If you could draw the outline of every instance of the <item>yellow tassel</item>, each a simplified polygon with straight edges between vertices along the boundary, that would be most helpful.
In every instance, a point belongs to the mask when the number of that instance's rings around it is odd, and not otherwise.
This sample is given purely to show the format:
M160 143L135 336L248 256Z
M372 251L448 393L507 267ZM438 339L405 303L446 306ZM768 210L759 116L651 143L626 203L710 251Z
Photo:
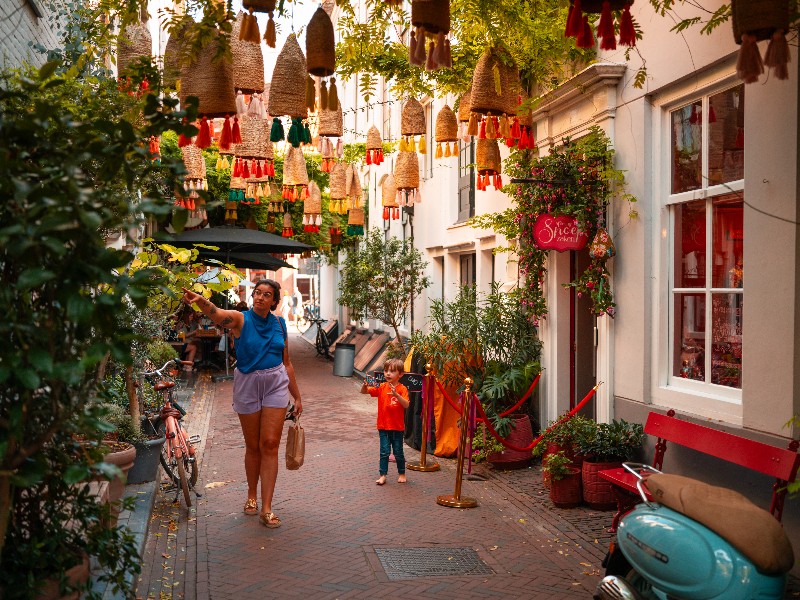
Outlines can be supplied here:
M427 152L425 137L423 134L420 138L419 144L418 146L420 155L421 154L426 154Z
M450 156L457 156L458 154L458 149L457 142L453 142L452 144L452 148Z
M218 156L216 163L216 170L221 170L222 168L222 157L220 156Z
M328 108L333 111L338 110L339 106L338 95L335 78L332 77L330 80L330 85L328 97Z
M444 157L447 158L451 157L452 156L449 144L445 143Z
M442 147L441 143L437 143L435 155L435 159L436 157L438 159L443 157ZM448 157L449 155L449 146L448 148Z
M504 112L499 121L500 131L500 137L505 138L510 138L511 134L509 120L506 114Z
M401 138L399 142L399 151L401 152L408 151L407 144L405 138Z
M475 137L478 135L478 113L471 112L469 120L467 130L467 135Z
M276 40L276 33L275 24L273 18L272 13L269 13L269 18L265 32L264 39L267 45L271 48L275 48Z
M494 120L489 112L486 119L486 139L497 139L495 124L494 126Z
M407 151L412 152L416 152L416 147L415 140L413 136L411 136L408 141L407 144Z

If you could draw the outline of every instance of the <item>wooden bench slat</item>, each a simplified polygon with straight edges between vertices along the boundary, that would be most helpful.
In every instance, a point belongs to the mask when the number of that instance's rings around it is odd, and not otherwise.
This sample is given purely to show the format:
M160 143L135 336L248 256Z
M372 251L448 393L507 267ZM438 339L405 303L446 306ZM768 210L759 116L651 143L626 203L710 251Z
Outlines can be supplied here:
M683 446L782 480L793 481L800 465L800 455L787 449L782 449L760 442L739 437L735 435L665 415L650 412L645 427L646 433Z

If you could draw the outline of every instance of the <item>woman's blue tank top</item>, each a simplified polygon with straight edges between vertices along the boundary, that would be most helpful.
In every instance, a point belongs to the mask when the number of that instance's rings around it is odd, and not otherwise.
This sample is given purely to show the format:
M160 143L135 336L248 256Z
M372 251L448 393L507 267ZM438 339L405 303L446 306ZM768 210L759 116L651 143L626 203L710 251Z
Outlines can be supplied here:
M239 339L235 340L237 367L242 373L249 373L259 370L273 368L282 363L285 344L285 323L283 319L271 313L265 318L260 316L252 310L243 311L244 322Z

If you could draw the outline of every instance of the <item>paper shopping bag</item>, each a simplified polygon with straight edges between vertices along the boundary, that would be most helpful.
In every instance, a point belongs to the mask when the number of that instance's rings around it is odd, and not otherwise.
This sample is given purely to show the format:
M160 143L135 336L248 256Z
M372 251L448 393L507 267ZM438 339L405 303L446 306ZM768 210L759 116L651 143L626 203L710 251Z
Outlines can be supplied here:
M296 470L303 466L305 449L305 438L304 429L300 426L298 418L297 423L290 425L287 436L286 447L286 468L289 470Z

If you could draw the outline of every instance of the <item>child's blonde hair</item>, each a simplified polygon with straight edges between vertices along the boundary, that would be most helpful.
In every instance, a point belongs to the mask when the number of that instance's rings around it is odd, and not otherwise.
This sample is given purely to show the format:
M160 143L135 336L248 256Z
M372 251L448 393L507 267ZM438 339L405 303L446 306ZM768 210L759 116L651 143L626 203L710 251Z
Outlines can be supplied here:
M401 360L396 358L392 358L387 360L384 364L384 371L404 373L404 362Z

